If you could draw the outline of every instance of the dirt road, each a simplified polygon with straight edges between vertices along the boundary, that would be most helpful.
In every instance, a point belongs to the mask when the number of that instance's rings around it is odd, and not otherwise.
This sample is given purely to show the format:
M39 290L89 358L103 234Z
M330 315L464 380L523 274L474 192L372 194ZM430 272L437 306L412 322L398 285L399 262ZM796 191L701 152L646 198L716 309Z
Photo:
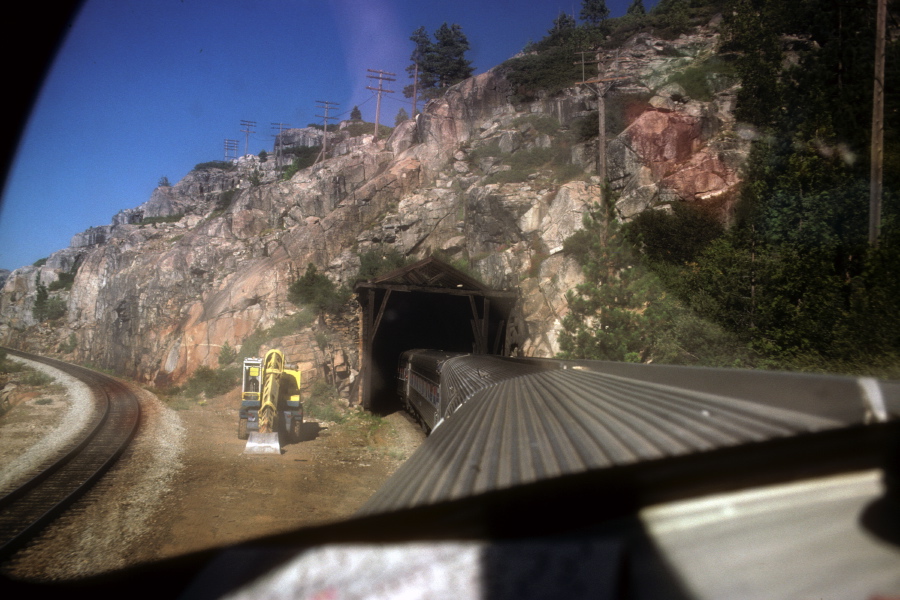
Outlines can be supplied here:
M194 404L185 410L174 411L149 392L140 389L143 413L140 432L129 450L94 490L49 528L41 538L0 567L0 571L11 578L33 581L80 578L208 548L219 547L258 537L350 517L421 443L425 435L401 412L379 418L353 411L343 423L321 422L308 418L303 431L304 441L284 446L282 456L241 454L246 442L237 439L237 392ZM17 427L42 394L31 392L29 397L0 418L0 428L5 420L15 421ZM46 418L29 428L33 431L48 426Z

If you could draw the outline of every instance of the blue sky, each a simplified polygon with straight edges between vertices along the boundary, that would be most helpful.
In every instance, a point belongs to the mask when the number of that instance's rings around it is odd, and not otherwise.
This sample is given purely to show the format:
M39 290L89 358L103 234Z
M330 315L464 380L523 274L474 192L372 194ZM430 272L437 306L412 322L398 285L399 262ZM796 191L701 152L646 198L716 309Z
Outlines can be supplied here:
M240 123L243 118L258 123L249 142L249 153L273 149L273 122L299 127L319 121L317 99L339 104L330 115L347 118L357 104L366 120L374 121L375 103L367 68L397 73L396 93L383 96L381 122L391 125L401 105L412 112L400 90L410 82L405 71L413 47L408 36L421 25L433 33L443 22L459 24L472 46L467 56L479 74L518 53L529 41L541 40L560 11L578 14L581 0L88 0L80 11L48 75L26 127L4 188L0 213L0 268L12 269L29 264L67 246L73 235L90 227L109 224L115 212L145 203L163 175L175 184L197 163L222 159L224 139L237 139L241 154L246 146ZM631 0L606 0L613 17L623 15ZM643 1L648 10L657 2Z

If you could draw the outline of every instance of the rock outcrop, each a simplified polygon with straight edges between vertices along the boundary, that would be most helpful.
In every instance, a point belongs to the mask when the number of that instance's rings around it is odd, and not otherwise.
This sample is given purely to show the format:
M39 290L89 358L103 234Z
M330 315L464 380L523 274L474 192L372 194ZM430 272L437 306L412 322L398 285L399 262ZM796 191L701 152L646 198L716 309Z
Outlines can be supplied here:
M9 275L0 293L0 342L83 361L158 385L182 381L201 365L216 366L219 349L226 343L238 349L252 333L296 316L300 309L287 301L289 284L310 262L339 286L352 284L364 252L392 249L413 259L435 254L450 260L466 262L490 287L520 290L522 348L527 355L550 356L557 352L560 323L567 311L565 293L581 281L581 268L561 251L565 239L581 227L583 214L600 198L595 139L580 140L574 132L598 108L595 93L581 85L525 105L511 103L511 90L502 66L450 88L441 98L430 101L418 119L401 124L387 141L335 134L331 157L282 181L275 161L248 156L225 168L218 164L194 170L174 185L157 188L142 206L121 211L109 225L90 228L40 266L23 267ZM726 218L749 142L736 132L731 112L736 81L710 71L707 98L691 98L674 76L712 57L718 41L714 32L703 31L671 42L638 35L608 61L612 72L629 76L626 83L611 90L606 102L617 100L621 131L614 131L607 148L608 174L617 195L616 208L623 219L677 202L704 202ZM360 366L352 305L341 320L317 321L276 342L288 351L288 359L334 377L349 387ZM68 306L64 320L38 324L31 313L38 284L49 285L67 273L76 273L72 285L51 293ZM315 133L303 130L283 133L284 143L309 145ZM314 330L329 329L327 346L314 344Z

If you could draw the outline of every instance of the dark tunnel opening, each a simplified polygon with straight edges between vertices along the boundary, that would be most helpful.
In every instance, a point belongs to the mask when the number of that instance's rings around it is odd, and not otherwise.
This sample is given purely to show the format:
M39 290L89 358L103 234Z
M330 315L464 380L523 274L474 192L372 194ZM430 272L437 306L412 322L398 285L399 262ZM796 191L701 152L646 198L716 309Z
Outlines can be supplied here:
M394 292L388 300L381 322L372 342L371 365L373 370L370 389L372 411L379 413L391 412L399 408L396 390L396 370L400 354L407 349L422 348L464 352L472 352L476 343L472 325L473 315L469 296L419 292ZM491 330L496 334L497 324L493 323ZM481 298L475 301L480 306Z

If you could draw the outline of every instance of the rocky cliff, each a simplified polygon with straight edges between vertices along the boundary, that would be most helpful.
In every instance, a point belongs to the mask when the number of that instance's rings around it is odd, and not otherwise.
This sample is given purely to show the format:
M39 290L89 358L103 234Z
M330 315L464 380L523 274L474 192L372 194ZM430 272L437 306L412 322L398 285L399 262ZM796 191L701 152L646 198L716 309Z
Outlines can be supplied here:
M286 299L291 280L311 262L337 284L353 284L363 252L395 250L414 259L436 254L447 260L464 262L491 287L519 290L524 353L539 356L553 356L561 318L566 312L565 292L581 281L580 267L562 252L563 241L581 226L582 215L600 196L596 140L579 133L597 110L597 96L585 86L574 85L560 94L527 103L516 103L502 66L450 88L443 97L429 102L417 119L398 125L390 139L376 142L369 136L337 140L333 156L282 181L275 161L243 156L232 169L208 168L193 171L175 185L157 188L143 205L118 213L110 225L90 228L40 266L23 267L9 275L0 293L0 342L92 364L157 385L182 381L200 365L216 366L219 349L226 343L238 349L253 331L269 327L300 310ZM737 80L701 67L715 55L718 39L713 28L669 42L640 34L615 53L602 57L608 73L625 78L605 98L612 126L607 147L608 176L617 195L617 212L625 220L646 209L663 209L675 202L702 202L726 219L751 135L735 125L732 115ZM359 362L353 301L341 318L313 323L276 342L288 350L288 361L338 373L345 385L352 381ZM38 283L46 286L73 272L74 282L50 293L66 305L64 318L37 324L32 314ZM703 73L703 97L694 97L680 82L691 69ZM313 342L321 328L330 328L327 345ZM291 137L300 145L310 143L302 132Z

